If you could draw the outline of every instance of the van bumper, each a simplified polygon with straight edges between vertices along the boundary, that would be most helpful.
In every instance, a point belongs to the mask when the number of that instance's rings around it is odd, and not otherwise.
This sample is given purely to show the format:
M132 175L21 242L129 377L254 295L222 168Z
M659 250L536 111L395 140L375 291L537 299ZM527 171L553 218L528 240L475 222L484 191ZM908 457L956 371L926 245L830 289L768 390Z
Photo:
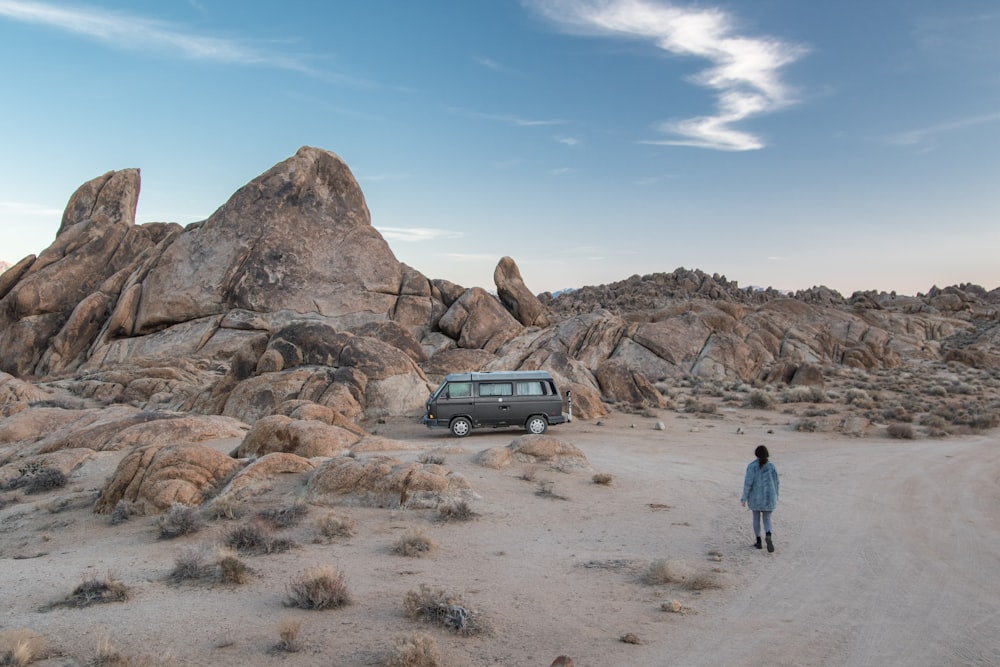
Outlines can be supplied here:
M444 419L432 419L425 415L422 418L423 424L429 428L448 428L449 424L448 420Z
M554 425L566 423L568 419L566 414L562 414L557 416L549 415L546 416L549 424Z

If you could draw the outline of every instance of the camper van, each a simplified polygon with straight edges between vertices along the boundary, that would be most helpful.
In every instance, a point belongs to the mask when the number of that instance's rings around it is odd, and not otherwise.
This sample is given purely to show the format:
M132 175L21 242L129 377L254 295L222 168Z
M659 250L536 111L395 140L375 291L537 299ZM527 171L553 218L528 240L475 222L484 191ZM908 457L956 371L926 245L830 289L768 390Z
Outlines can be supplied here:
M549 425L565 423L568 418L562 413L563 400L551 375L544 371L512 371L504 372L450 373L428 399L423 421L430 428L448 428L455 437L464 437L474 428L522 427L532 434L544 434Z

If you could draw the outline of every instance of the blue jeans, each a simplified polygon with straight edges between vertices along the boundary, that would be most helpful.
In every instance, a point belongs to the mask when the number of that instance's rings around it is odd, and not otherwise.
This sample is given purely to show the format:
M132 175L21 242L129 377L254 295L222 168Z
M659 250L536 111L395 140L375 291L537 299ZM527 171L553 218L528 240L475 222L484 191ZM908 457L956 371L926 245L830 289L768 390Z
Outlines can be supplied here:
M752 510L753 522L753 528L755 536L760 537L760 527L761 517L763 516L764 529L766 533L771 533L772 524L771 523L771 511Z

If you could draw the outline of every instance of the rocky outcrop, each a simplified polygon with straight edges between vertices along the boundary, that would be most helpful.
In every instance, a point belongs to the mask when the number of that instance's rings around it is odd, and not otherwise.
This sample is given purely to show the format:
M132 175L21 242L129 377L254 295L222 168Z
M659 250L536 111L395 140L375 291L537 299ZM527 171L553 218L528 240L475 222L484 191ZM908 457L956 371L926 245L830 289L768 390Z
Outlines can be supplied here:
M538 298L528 289L523 280L518 267L513 259L505 256L501 258L494 272L494 281L499 299L515 319L525 326L534 326L543 327L548 326L550 320Z
M496 447L481 451L476 456L476 462L485 467L496 469L503 469L515 462L527 464L535 464L544 463L564 469L570 467L589 468L589 463L584 453L576 446L547 435L529 435L516 438L507 447Z
M94 513L109 514L121 500L132 502L138 512L165 511L174 503L195 506L202 504L213 491L218 490L230 476L242 467L242 463L206 446L194 444L181 445L153 445L133 450L122 459L108 484L103 489L94 507Z
M357 504L384 507L434 508L443 503L474 497L471 487L465 478L440 465L433 464L407 463L395 458L386 456L375 456L364 461L349 457L338 457L330 459L317 468L307 483L307 497L310 502L326 504Z

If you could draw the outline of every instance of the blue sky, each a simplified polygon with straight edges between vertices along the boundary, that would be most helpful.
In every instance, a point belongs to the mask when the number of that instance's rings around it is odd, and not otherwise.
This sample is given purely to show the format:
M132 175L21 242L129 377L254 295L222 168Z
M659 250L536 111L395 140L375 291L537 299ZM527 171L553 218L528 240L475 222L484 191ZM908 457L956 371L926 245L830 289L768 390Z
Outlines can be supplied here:
M822 284L848 294L863 288L912 294L963 282L1000 287L1000 6L995 0L844 0L669 3L652 0L372 0L317 2L0 0L0 259L12 263L51 244L67 199L80 184L109 170L139 166L143 180L137 221L192 222L206 218L242 185L307 144L335 151L348 163L364 191L373 219L399 258L430 277L490 288L499 257L512 255L533 292L602 283L683 267L721 274L741 284L796 290Z

